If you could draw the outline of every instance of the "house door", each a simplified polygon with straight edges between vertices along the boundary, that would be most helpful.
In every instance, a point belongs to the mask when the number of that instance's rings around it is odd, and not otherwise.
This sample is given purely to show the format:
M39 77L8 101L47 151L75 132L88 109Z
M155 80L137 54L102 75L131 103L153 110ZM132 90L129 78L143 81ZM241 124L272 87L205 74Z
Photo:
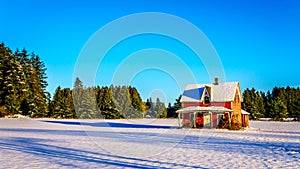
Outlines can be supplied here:
M206 127L210 128L211 126L211 114L210 113L206 113L202 116L204 116L204 127Z
M217 117L217 125L219 125L222 119L223 121L224 118L224 114L218 114Z
M195 124L195 113L193 112L194 113L190 113L190 127L192 127L192 128L196 126L194 126Z
M203 117L203 113L198 112L196 118L196 123L197 127L203 127L204 121Z

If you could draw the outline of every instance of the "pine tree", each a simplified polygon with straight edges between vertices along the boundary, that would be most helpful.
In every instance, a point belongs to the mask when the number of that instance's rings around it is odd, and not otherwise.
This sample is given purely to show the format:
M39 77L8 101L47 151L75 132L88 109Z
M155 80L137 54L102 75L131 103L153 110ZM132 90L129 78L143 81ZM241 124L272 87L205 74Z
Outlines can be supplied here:
M168 103L167 112L167 116L168 118L172 118L175 117L175 112L176 114L174 106L171 106L171 103Z
M60 114L61 110L62 99L61 88L59 85L56 89L54 94L53 99L50 103L49 105L50 117L58 118L62 118L63 116Z
M265 110L266 110L264 118L265 117L270 118L271 117L270 112L271 106L270 108L271 103L270 102L272 98L270 91L269 92L268 90L265 98L265 102L264 100L265 104Z
M287 109L287 108L284 103L280 98L281 97L277 97L272 99L269 106L270 106L270 113L271 117L275 120L281 120L282 118L286 118L288 114Z
M100 111L97 104L95 93L95 89L91 87L87 88L86 87L83 91L83 96L81 100L81 105L80 103L79 111L77 113L79 114L79 118L87 119L96 118L99 113Z
M154 113L156 117L157 118L166 118L167 116L167 110L163 102L162 103L158 97L156 100L154 112L156 113Z
M106 87L105 87L100 88L99 86L97 90L96 88L97 96L97 100L98 108L100 109L100 113L97 116L97 118L114 119L118 118L122 118L122 117L119 112L116 108L113 98L112 90L115 88L111 86L110 88Z
M258 109L260 116L259 118L265 117L266 110L265 107L265 97L266 99L265 93L260 91L259 93L257 90L256 94L257 98L257 103Z
M29 94L29 98L33 98L30 101L31 117L46 117L48 113L47 107L48 108L47 102L48 98L47 97L48 95L45 90L47 86L46 77L47 79L46 73L46 69L44 63L40 60L39 56L38 56L33 53L31 54L30 63L31 67L30 68L28 81L29 83L29 87L30 91Z
M10 59L7 63L6 66L6 74L7 76L4 75L4 88L3 88L5 92L4 101L5 99L5 106L10 114L12 115L15 114L20 113L19 111L21 103L18 98L18 78L19 78L18 74L20 70L19 65L18 65L15 57L13 56L15 55L11 55Z
M83 88L83 84L81 80L80 81L79 77L76 77L74 85L74 88Z
M294 118L296 118L294 119L300 121L300 95L297 96L297 94L294 94L294 98L291 101L289 108L289 117ZM295 93L299 92L299 88L298 90L295 90Z
M248 112L250 112L250 118L254 120L264 117L265 113L265 94L262 92L260 92L256 91L253 87L251 90L247 88L243 93L243 98L242 109L243 109Z
M77 117L81 119L87 119L96 118L100 111L97 105L97 101L95 92L95 88L91 87L85 88L84 89L82 81L77 77L75 81L73 91L72 89L72 94L73 98L74 108L76 112Z
M70 88L64 88L62 91L64 99L63 100L63 106L64 114L65 118L76 118L76 113L74 107L72 96L72 92L71 92Z
M138 110L132 105L130 93L129 88L126 86L119 86L112 89L113 94L113 101L116 106L116 108L122 117L130 119L131 118L140 118L143 116L142 112ZM136 106L141 106L140 104L136 102ZM140 107L139 107L140 109L142 108Z
M180 101L182 96L181 95L175 100L174 107L175 111L176 111L182 108L182 105Z
M181 99L181 94L176 100L175 98L175 102L173 107L170 102L168 105L167 110L167 117L170 118L176 118L178 117L178 113L177 115L176 111L182 108L182 105L180 101Z
M131 103L134 108L142 114L144 114L144 113L146 110L146 106L144 102L142 100L139 93L135 87L128 86L130 87L128 88L129 90Z
M83 85L82 81L77 77L75 81L74 86L72 91L72 95L74 107L76 114L77 118L81 117L82 110L81 106L82 108L82 100L84 96L84 92Z
M30 104L29 90L28 80L27 80L29 75L28 74L29 69L28 68L29 64L28 66L28 55L26 50L24 48L21 53L17 50L15 53L18 63L20 67L19 77L18 90L19 99L21 102L20 108L20 112L22 112L22 115L28 116L32 115L30 113L30 108L29 104Z

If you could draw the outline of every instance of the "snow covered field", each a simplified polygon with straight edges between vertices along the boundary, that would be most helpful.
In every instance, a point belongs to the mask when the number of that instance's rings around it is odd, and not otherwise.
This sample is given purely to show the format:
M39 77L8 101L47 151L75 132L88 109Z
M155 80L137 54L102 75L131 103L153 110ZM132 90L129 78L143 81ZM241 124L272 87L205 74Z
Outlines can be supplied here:
M250 122L251 128L244 131L234 131L207 129L177 129L177 120L137 120L133 121L123 120L100 121L94 120L77 121L73 120L33 119L0 119L0 168L300 168L300 123L288 122Z

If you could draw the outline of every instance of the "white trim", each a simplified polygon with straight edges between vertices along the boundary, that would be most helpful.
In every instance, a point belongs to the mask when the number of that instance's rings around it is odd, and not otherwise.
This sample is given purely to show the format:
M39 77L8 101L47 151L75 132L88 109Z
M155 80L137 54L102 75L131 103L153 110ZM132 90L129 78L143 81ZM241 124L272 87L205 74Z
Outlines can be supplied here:
M232 112L232 110L226 108L221 106L211 106L207 107L199 106L191 106L189 107L183 108L176 111L178 113L187 113L200 111L204 111L219 112Z

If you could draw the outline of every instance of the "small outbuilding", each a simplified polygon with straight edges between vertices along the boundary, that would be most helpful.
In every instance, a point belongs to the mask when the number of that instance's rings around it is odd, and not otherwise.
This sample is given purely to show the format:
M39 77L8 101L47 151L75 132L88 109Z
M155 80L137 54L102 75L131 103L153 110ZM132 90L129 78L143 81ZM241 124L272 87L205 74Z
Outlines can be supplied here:
M242 118L242 127L248 127L249 125L249 117L250 113L244 110L241 110Z

